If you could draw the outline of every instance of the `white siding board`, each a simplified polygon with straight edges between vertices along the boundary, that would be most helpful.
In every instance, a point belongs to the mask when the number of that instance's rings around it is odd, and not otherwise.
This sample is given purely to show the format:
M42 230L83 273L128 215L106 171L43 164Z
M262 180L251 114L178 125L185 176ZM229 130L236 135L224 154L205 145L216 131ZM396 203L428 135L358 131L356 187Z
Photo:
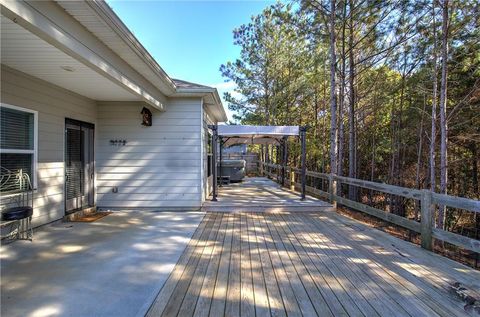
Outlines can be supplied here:
M199 194L200 190L198 187L192 186L181 186L171 187L149 186L136 187L132 186L122 186L119 190L117 194L153 194L162 193L193 194ZM112 193L111 188L107 187L97 187L97 194L105 194Z
M163 201L160 207L157 201L134 200L122 201L118 201L116 200L112 201L108 201L104 200L100 208L104 209L108 208L115 209L120 209L129 208L142 209L149 208L147 209L164 210L170 208L178 208L181 210L195 210L199 209L199 203L198 199L193 200L177 200Z
M114 193L107 193L103 194L98 194L98 199L99 199L105 202L108 201L118 202L119 201L123 202L132 201L145 201L150 202L163 201L161 202L170 201L175 201L180 202L184 200L190 201L194 201L198 198L198 194L176 193L149 193L145 194L131 193L126 194ZM156 205L158 207L162 206Z
M127 142L126 146L111 145L107 142L99 144L101 152L105 154L109 153L113 154L118 153L200 153L200 145L183 145L182 140L178 140L178 145L153 145L149 146L139 145L134 145L128 144L128 140L127 137L119 137L118 140L123 140L124 138Z
M129 167L111 166L113 167L107 166L97 166L97 173L104 174L112 173L110 174L120 173L131 174L140 172L141 173L158 173L158 168L154 166L145 166ZM198 167L194 166L186 166L182 167L172 167L166 168L161 171L165 172L174 172L195 173L199 171Z
M172 173L107 173L109 174L100 173L97 177L97 181L116 180L196 180L200 177L198 173L178 173L174 172Z
M116 160L135 159L141 159L170 160L174 159L177 160L196 160L198 156L198 153L191 152L181 153L154 153L151 152L147 153L132 152L126 153L121 153L103 152L97 153L96 157L100 160L107 160L112 159Z
M135 126L129 125L117 125L113 124L109 125L102 125L102 132L115 132L120 134L118 135L125 135L131 133L136 133L140 134L142 133L147 134L151 133L176 132L181 132L198 133L194 126L178 126L167 124L166 122L162 125L157 125L147 128L140 126L141 121L138 121Z
M99 169L102 167L149 167L170 168L193 167L200 167L200 160L160 160L148 159L144 160L136 159L115 160L111 159L97 159L96 167ZM161 169L157 170L161 172Z
M97 203L100 208L156 208L161 209L170 207L201 208L201 195L200 188L201 184L200 161L201 146L200 137L200 99L183 98L181 99L169 99L164 113L152 110L153 116L153 126L145 127L141 125L142 118L140 112L144 104L123 102L100 102L98 110L97 148L96 157L97 181ZM127 140L126 146L110 146L110 140ZM116 193L111 192L113 188L118 189Z
M129 132L128 135L131 139L129 140L136 140L133 142L142 142L148 140L157 140L161 139L168 140L184 140L195 139L199 140L200 136L195 133L187 132L167 132L146 134L143 130L138 132ZM118 131L113 130L111 131L104 131L99 138L102 142L108 141L111 139L118 139L119 135ZM140 120L139 122L136 124L140 124Z

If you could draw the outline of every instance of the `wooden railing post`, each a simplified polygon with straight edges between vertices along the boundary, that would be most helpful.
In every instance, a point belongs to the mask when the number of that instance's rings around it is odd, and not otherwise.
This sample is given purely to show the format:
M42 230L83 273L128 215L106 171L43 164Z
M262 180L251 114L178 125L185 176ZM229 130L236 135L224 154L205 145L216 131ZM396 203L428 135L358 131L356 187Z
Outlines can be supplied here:
M291 168L290 173L290 188L293 192L295 189L295 172L293 168Z
M431 191L423 189L421 196L421 247L428 250L432 250L432 225L433 221L432 206L432 195Z
M334 194L336 191L335 187L336 187L335 181L333 178L333 174L329 174L328 177L328 187L329 199L331 204L335 204L334 199Z

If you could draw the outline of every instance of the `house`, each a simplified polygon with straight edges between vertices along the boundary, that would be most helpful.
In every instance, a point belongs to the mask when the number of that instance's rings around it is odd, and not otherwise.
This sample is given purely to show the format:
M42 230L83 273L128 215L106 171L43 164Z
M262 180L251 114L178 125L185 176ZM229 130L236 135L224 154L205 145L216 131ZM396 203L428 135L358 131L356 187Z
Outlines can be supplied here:
M57 220L67 215L92 206L103 209L198 210L211 191L211 136L208 125L227 120L217 89L206 86L170 78L104 1L89 1L2 1L1 8L1 167L6 169L28 173L35 189L33 225L37 226Z

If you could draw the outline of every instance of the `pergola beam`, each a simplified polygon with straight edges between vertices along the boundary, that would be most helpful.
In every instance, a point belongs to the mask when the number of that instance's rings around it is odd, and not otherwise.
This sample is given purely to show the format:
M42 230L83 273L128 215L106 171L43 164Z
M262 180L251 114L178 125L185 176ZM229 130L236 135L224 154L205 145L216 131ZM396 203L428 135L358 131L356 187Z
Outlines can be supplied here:
M213 150L212 148L213 156L213 168L212 172L213 180L213 186L212 201L217 201L217 150L218 130L218 126L216 125L209 125L210 129L212 129L213 133L212 140L212 144Z
M301 200L305 200L306 198L306 194L305 196L306 190L306 136L307 126L301 126L300 129L301 152Z

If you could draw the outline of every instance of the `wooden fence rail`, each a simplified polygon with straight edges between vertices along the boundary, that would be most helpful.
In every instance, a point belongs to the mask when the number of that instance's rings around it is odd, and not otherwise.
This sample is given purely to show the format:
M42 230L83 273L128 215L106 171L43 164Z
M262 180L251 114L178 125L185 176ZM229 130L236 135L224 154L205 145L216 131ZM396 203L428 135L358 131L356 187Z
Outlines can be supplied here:
M387 184L310 171L306 171L306 176L317 180L316 184L321 188L306 186L306 192L329 200L335 206L337 203L368 214L421 234L421 247L432 250L432 238L444 241L468 250L480 253L480 241L448 231L433 227L435 205L440 205L480 213L480 201L435 193L428 190L411 189ZM336 188L343 184L368 189L419 201L421 205L420 222L415 221L338 195ZM301 173L300 169L288 167L270 163L259 162L259 170L261 175L265 175L293 189L299 189L302 185L295 181ZM328 191L323 190L326 185Z

